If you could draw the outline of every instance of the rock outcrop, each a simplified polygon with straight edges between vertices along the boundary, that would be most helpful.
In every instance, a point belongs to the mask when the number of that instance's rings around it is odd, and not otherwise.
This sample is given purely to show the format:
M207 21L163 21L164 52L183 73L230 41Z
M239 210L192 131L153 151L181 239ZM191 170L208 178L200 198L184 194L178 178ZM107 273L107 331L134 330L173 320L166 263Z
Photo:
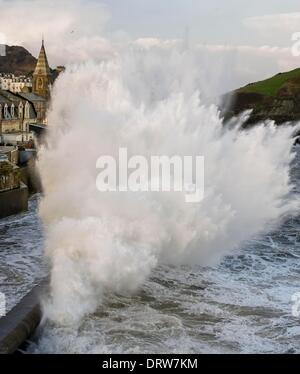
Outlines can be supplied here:
M251 108L252 112L245 126L249 126L255 123L269 119L273 120L278 124L289 122L295 122L300 121L300 68L291 72L278 75L265 81L251 84L224 96L224 101L229 102L228 98L231 97L231 103L225 111L225 117L229 118Z

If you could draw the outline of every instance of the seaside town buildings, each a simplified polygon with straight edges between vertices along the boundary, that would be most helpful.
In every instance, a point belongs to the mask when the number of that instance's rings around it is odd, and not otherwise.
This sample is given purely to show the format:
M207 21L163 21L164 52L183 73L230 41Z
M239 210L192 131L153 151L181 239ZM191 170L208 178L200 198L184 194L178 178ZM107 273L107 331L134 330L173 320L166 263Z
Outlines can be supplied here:
M10 91L0 90L0 132L1 142L3 145L8 144L15 145L21 143L25 143L33 139L33 135L29 128L30 124L36 123L37 117L33 104L29 101L21 97L11 93Z
M24 76L16 77L12 74L0 74L0 145L20 145L33 141L34 135L30 128L30 125L39 125L43 126L47 124L46 114L50 96L50 91L53 80L44 45L44 41L42 41L42 45L32 79Z
M36 154L33 129L37 132L41 132L47 123L47 119L46 115L50 99L50 92L53 81L53 75L48 63L47 57L44 45L44 41L42 41L42 45L34 72L31 77L19 76L12 74L5 74L0 72L0 218L26 210L28 206L28 193L39 191L41 187L38 176L35 172L34 160ZM54 75L58 75L64 69L61 66L54 71Z
M1 73L0 71L0 90L8 90L14 93L19 93L28 88L29 91L32 87L32 79L23 75L19 76L15 76L14 74L9 74Z

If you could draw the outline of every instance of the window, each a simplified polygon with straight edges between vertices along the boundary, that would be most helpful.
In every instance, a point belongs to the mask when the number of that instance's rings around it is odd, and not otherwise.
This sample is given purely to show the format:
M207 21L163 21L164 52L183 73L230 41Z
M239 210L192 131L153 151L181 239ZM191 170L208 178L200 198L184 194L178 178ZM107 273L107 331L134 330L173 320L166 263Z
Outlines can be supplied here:
M25 118L28 118L26 119L30 118L30 111L29 113L30 107L28 102L26 102L25 107Z
M8 114L8 106L9 105L5 104L4 109L4 118L7 119L8 119L9 115Z
M42 90L44 85L43 82L43 78L39 77L37 80L37 90Z
M18 108L19 114L19 118L22 118L23 116L23 104L21 101Z
M14 104L12 104L10 109L11 117L14 118L14 113L15 115L14 111L15 107Z

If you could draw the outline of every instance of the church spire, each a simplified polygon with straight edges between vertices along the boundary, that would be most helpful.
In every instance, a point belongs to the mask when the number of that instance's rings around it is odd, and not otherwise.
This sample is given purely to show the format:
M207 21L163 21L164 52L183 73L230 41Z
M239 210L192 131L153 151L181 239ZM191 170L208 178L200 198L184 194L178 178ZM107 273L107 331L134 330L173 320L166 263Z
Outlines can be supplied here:
M44 37L42 40L42 44L38 59L37 64L35 69L34 74L40 74L51 75L47 57L44 45Z
M44 45L44 35L42 38L42 44L41 48L34 73L33 74L33 93L34 93L40 96L47 98L49 97L49 86L51 83L51 73Z

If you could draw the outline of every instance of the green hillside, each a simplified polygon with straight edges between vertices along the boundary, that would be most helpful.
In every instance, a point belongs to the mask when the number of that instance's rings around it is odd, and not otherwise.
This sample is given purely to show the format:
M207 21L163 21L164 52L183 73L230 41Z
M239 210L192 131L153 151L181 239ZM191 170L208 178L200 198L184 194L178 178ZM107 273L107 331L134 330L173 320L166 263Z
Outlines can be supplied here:
M288 80L296 78L300 78L300 68L284 73L280 73L271 78L258 82L250 84L238 90L238 92L247 93L256 93L269 96L276 96L281 87L285 84Z
M283 124L288 122L292 123L296 123L300 121L300 67L291 71L277 74L271 78L261 81L249 84L230 93L223 96L224 104L224 118L229 119L247 110L251 110L249 117L244 126L245 127L267 120L271 119L277 124Z

